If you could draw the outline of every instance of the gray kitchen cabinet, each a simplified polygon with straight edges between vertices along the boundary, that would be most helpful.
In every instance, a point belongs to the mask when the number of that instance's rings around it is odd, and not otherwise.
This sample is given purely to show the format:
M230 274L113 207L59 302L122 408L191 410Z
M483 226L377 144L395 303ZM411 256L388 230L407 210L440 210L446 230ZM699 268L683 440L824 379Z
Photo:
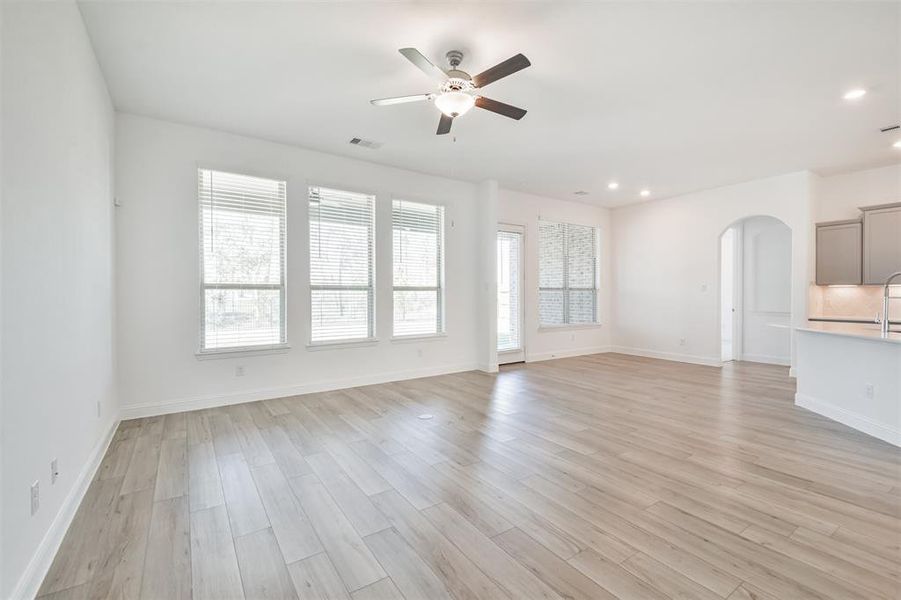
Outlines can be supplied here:
M860 208L863 212L863 284L883 284L887 277L894 272L901 271L901 203L896 203Z
M862 225L859 220L847 220L822 223L816 225L816 285L853 284L860 284L862 280L861 247Z

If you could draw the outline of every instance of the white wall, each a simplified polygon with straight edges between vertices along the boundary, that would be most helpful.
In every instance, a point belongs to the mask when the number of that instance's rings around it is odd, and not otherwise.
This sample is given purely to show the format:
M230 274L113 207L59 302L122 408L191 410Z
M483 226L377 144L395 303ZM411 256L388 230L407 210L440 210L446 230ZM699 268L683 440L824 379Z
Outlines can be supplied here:
M611 324L610 308L611 286L611 254L610 215L607 209L582 203L561 200L501 189L499 195L497 222L518 225L525 227L524 250L524 340L526 360L531 361L609 351ZM600 325L551 328L540 329L538 317L538 219L600 227L601 244L599 310Z
M741 222L742 286L741 309L742 313L741 360L786 365L790 363L791 315L791 231L783 222L771 217L751 217Z
M496 228L499 198L499 188L496 181L490 180L480 184L478 190L478 203L479 217L477 231L470 237L475 239L478 246L480 271L479 276L479 302L480 310L476 317L479 323L477 339L479 361L478 365L481 370L488 372L496 372L498 368L497 337L497 312L496 308L497 292Z
M219 404L476 368L483 337L479 333L479 248L473 237L478 228L478 186L249 138L130 115L117 115L117 215L119 388L124 417ZM289 351L283 353L198 360L198 286L196 170L198 163L228 170L286 178L288 195L287 314ZM377 195L376 277L376 322L378 343L359 347L308 351L309 329L307 184L319 184L371 192ZM391 249L390 200L394 197L446 204L446 337L425 341L391 341ZM245 376L236 378L237 365L244 366Z
M2 128L3 132L2 229L2 432L2 581L1 598L33 595L87 483L98 452L102 453L117 414L113 353L113 295L111 166L113 137L113 108L75 3L3 3L2 42ZM34 480L40 481L40 511L30 515L29 488ZM50 460L59 458L60 475L54 486L50 482ZM102 416L95 414L98 401Z
M792 229L792 324L800 326L806 321L807 285L812 277L812 211L811 198L812 176L804 171L691 194L614 209L611 213L612 227L614 346L618 351L706 364L720 365L719 255L721 234L730 225L748 216L767 215L778 218Z
M901 163L893 165L820 178L816 191L815 206L815 221L819 222L857 218L861 215L857 207L890 203L901 201Z

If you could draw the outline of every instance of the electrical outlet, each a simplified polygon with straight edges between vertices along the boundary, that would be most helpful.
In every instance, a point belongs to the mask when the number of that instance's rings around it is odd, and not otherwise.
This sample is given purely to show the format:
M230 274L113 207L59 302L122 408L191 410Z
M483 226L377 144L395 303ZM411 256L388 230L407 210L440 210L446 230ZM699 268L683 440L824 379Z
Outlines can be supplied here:
M31 504L31 514L34 515L38 511L40 504L40 498L39 481L35 481L31 486L30 490Z
M702 284L701 287L701 292L707 292L708 288L708 285L706 284Z
M685 346L686 344L686 338L682 337L681 339L680 337L679 344L681 346Z
M235 368L235 376L238 377L243 377L245 374L245 369L243 365L237 365Z
M50 466L51 476L51 484L55 484L59 474L58 465L58 461L55 457L51 462Z
M867 399L873 399L875 395L875 390L874 385L870 383L866 383L865 386L865 395Z

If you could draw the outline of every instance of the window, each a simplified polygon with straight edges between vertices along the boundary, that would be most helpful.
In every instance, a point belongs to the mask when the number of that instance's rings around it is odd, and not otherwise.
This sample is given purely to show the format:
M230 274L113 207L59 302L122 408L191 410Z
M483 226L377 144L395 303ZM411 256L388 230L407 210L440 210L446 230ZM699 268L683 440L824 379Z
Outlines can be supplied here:
M444 207L399 200L394 200L392 215L393 245L393 334L398 337L403 336L437 335L444 332L444 299L443 295L444 273Z
M595 227L540 221L539 226L539 319L542 326L573 324L596 323L598 319L597 310L598 273L597 264L598 231Z
M496 242L497 256L497 351L506 352L522 349L521 322L521 279L522 275L521 254L523 233L520 231L498 230Z
M286 182L205 169L198 169L198 188L202 247L201 254L201 352L277 345L286 343L285 307Z
M316 343L370 339L374 338L374 196L319 187L309 187L311 315L311 342Z

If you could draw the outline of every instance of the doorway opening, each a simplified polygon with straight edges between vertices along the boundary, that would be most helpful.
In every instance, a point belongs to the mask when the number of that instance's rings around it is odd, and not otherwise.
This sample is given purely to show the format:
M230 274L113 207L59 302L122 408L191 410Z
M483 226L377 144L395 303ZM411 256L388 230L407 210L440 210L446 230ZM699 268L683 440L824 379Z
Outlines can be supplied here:
M525 361L523 338L523 227L504 224L498 228L497 235L497 342L498 364L506 364Z
M724 230L719 240L720 270L720 348L722 361L747 361L786 365L790 363L791 280L792 237L790 228L778 219L766 216L746 217Z

